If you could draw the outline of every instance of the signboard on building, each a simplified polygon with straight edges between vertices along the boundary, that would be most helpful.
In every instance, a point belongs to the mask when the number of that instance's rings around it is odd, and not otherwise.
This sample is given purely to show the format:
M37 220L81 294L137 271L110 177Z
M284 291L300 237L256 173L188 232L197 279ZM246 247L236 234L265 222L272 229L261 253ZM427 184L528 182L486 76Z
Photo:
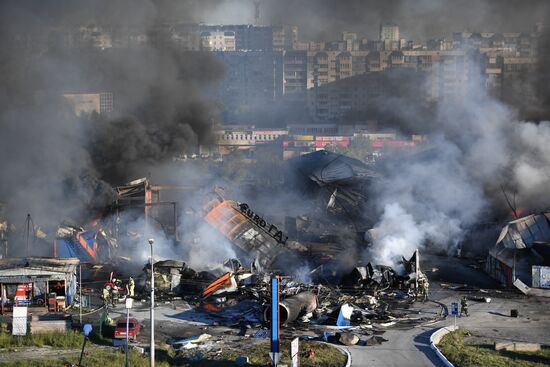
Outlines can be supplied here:
M13 307L13 316L12 331L12 335L23 336L27 334L27 307L21 306L17 307Z
M546 266L532 266L532 288L550 288L550 267Z

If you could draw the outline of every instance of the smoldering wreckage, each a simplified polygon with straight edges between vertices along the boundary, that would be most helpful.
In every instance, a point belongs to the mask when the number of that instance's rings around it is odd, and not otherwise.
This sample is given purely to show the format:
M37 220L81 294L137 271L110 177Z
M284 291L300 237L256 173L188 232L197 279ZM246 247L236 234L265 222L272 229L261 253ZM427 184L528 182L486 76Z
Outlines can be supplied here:
M445 315L422 315L411 307L414 302L428 300L429 280L421 268L419 250L402 258L394 267L362 261L355 251L368 251L372 237L367 224L361 229L353 219L364 213L367 203L366 187L380 176L365 164L349 157L324 151L320 151L290 160L289 165L299 182L292 183L312 197L315 208L295 217L285 216L283 226L271 222L254 209L253 205L228 198L223 189L214 187L198 209L192 211L191 216L227 241L235 256L205 270L194 270L177 252L200 240L192 233L181 235L178 201L165 201L168 192L191 193L198 188L186 185L172 186L155 185L143 178L115 188L116 200L104 215L82 227L66 223L60 224L53 242L53 258L79 258L84 274L82 293L102 299L103 307L108 310L129 295L146 303L150 286L151 270L148 257L139 266L135 266L136 243L145 244L148 236L135 227L144 226L155 228L153 233L161 233L171 245L173 257L154 260L155 293L161 302L185 301L192 311L194 319L236 328L255 337L267 337L266 326L270 318L270 280L274 275L280 278L280 320L284 333L348 345L374 345L384 342L384 330L389 327L410 326L439 319ZM3 310L17 302L4 285L11 282L1 274ZM66 282L65 289L57 292L70 299L69 306L80 302L74 284ZM197 340L181 339L167 340L176 348L194 348ZM31 291L24 301L31 304L39 292L49 294L51 289L43 289L30 282ZM6 249L9 239L9 224L3 223L0 239ZM348 245L350 241L354 243L353 252Z

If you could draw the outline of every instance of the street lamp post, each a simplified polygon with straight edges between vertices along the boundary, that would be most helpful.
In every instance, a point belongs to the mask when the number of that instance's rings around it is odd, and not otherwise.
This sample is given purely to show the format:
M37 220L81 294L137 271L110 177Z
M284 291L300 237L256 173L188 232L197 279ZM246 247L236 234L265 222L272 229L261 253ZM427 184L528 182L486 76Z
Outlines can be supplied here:
M81 264L79 261L79 322L81 326L82 324L82 283Z
M151 255L150 259L151 263L151 292L150 297L151 301L150 310L150 324L151 322L150 331L150 367L155 367L155 351L154 328L154 273L153 262L154 264L153 255L153 249L154 239L150 238L148 241L150 245L151 251Z
M128 297L125 302L126 302L127 315L126 326L126 336L125 355L126 353L125 360L125 367L129 367L129 357L128 353L129 347L129 312L133 305L133 299Z

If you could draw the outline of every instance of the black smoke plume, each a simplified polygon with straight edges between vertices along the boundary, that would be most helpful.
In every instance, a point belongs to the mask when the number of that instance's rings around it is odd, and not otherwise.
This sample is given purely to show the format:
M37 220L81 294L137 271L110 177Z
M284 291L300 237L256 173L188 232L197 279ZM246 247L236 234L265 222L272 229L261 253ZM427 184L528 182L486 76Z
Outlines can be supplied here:
M29 212L35 223L53 230L60 221L67 219L79 223L99 213L114 197L110 184L119 184L138 175L147 175L146 167L169 160L176 154L196 150L197 144L207 142L216 118L216 106L203 97L203 90L214 83L223 73L221 66L210 56L198 53L188 54L174 48L169 39L159 40L154 44L148 43L138 50L123 48L103 49L71 44L71 34L76 33L81 26L126 26L141 34L149 35L160 23L161 3L142 0L135 1L59 1L52 3L7 1L0 3L0 37L3 47L0 59L0 202L4 203L6 216L20 228ZM76 115L72 105L63 98L64 93L93 93L113 92L116 111L109 115Z

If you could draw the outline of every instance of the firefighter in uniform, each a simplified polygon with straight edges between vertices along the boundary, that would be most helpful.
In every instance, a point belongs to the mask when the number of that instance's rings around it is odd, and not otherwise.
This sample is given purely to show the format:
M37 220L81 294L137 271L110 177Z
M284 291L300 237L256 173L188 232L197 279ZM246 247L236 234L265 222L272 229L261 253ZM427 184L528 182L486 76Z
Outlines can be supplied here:
M109 303L110 292L108 291L106 287L103 287L102 290L102 295L101 297L104 303L104 305L108 305Z
M429 290L429 283L427 279L424 279L423 285L424 289L424 301L426 301L428 300Z
M428 296L428 284L427 279L426 279L423 277L419 279L418 284L418 288L417 297L423 301L421 302L425 302L427 300Z
M134 281L133 277L130 277L127 285L128 295L129 297L133 298L134 296L135 281Z
M461 300L461 305L460 315L461 317L464 312L465 317L466 316L470 316L468 314L468 305L467 300L465 296L463 296Z
M416 294L416 299L418 300L423 298L423 281L421 278L418 280Z

